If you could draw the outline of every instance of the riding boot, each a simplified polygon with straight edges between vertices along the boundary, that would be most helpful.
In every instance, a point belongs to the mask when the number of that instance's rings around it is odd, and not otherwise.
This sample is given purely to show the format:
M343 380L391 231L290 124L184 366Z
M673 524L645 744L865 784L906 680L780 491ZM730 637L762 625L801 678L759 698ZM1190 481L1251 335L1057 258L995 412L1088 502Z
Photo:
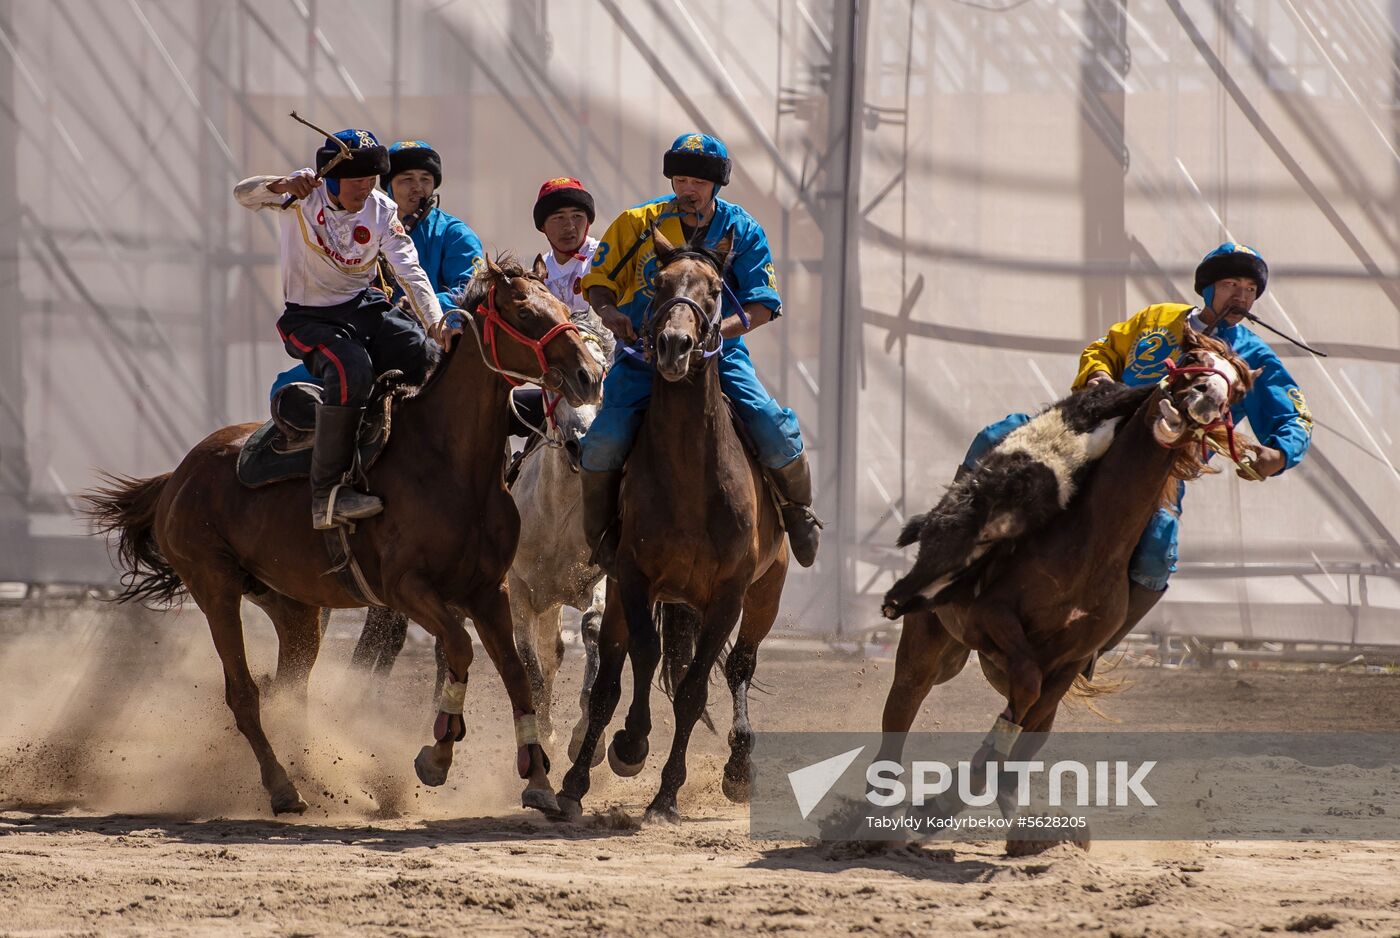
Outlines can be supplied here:
M780 469L768 469L767 474L778 495L783 519L793 557L802 567L810 567L814 562L819 544L820 533L823 523L810 508L813 500L810 469L805 452Z
M379 514L383 507L379 498L356 491L343 480L352 463L357 432L363 408L352 406L336 406L321 404L316 407L316 430L313 446L310 479L312 494L313 527L317 530L328 530L347 522Z
M1092 679L1096 662L1103 654L1111 650L1129 634L1165 594L1165 590L1152 590L1130 580L1127 612L1123 623L1113 636L1095 655L1086 665L1082 673L1086 679Z
M617 519L622 470L591 471L583 468L580 473L582 488L583 521L586 541L593 551L591 561L611 576L614 567L620 534Z

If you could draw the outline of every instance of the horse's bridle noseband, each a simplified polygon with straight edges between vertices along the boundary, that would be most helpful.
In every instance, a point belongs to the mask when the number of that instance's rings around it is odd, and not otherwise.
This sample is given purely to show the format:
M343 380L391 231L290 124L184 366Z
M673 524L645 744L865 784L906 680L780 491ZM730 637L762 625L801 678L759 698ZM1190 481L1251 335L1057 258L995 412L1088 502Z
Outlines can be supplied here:
M580 332L579 327L571 320L556 324L540 340L533 339L517 329L502 317L496 304L496 283L489 288L486 302L478 305L475 312L485 317L483 353L488 346L491 352L490 366L513 387L519 387L526 383L542 384L550 369L544 351L551 341L566 332ZM512 371L503 367L500 362L496 328L520 344L533 351L540 369L540 375L536 377Z
M1170 395L1172 391L1172 384L1176 379L1194 374L1216 375L1226 382L1227 396L1221 415L1209 425L1197 425L1192 435L1200 441L1202 461L1206 458L1210 449L1210 431L1224 427L1227 436L1229 458L1238 465L1244 466L1236 440L1230 400L1235 384L1228 374L1210 365L1179 365L1168 359L1164 362L1168 374L1159 382L1163 392Z
M699 354L702 361L707 360L720 352L723 347L722 325L723 321L723 301L716 303L713 312L707 313L697 300L684 294L677 294L657 304L654 298L644 314L640 336L644 346L642 351L627 345L617 346L625 353L650 365L650 357L654 349L654 325L663 315L678 305L690 306L704 324L698 348L688 353L688 358ZM662 267L676 260L687 257L702 260L716 270L720 278L722 294L734 300L740 318L746 329L749 322L747 315L725 279L725 267L709 254L698 250L681 248L668 255Z

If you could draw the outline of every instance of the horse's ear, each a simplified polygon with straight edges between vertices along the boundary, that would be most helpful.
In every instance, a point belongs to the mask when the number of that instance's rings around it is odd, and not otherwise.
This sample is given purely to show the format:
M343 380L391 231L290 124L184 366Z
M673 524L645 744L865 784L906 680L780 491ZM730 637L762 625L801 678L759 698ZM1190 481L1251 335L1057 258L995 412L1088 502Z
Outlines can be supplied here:
M546 279L547 273L547 268L542 254L537 254L532 266L532 271L533 275L542 281Z
M733 245L733 232L730 231L720 240L714 249L719 258L722 267L726 265Z
M485 259L486 269L489 275L496 278L501 278L505 276L504 272L494 259L486 254Z
M661 234L658 226L652 225L650 229L655 248L655 252L658 256L671 254L677 249Z

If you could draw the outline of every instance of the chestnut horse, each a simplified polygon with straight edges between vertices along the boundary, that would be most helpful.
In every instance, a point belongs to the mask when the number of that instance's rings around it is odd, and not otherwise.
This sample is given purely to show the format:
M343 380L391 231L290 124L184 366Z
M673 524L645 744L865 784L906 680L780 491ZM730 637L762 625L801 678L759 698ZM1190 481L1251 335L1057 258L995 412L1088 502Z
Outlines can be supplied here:
M721 390L720 369L723 270L733 239L727 235L713 251L693 245L675 248L652 229L658 267L652 311L641 331L652 353L655 370L652 394L637 441L627 461L621 492L620 540L602 624L599 671L590 701L587 731L559 792L559 807L566 816L579 817L597 744L618 703L623 657L630 654L633 666L633 702L607 753L616 772L629 775L639 772L649 750L651 683L664 648L652 611L657 604L684 603L693 608L699 634L664 643L668 665L683 657L690 661L674 691L674 737L658 791L647 810L647 817L675 820L677 792L685 780L688 740L706 705L711 670L738 621L740 631L724 667L735 709L722 790L734 802L748 801L753 735L747 715L747 695L756 665L757 648L776 618L789 561L780 515L758 464L742 443Z
M973 649L989 682L1008 702L972 764L973 790L982 790L986 760L1029 760L1044 742L1044 735L1020 738L1021 732L1049 733L1060 702L1089 661L1113 642L1126 613L1129 560L1143 530L1169 490L1208 471L1202 456L1203 434L1233 433L1228 408L1247 392L1255 375L1226 345L1187 329L1180 362L1161 385L1124 391L1141 399L1133 415L1122 424L1075 499L1051 523L1011 545L1002 545L906 615L882 722L885 742L878 758L899 761L904 738L930 689L958 675ZM898 609L903 597L886 596L887 609ZM981 484L975 474L954 486Z
M414 765L424 784L444 783L455 743L466 734L461 705L474 652L462 618L469 615L503 680L516 718L517 772L528 781L521 803L552 814L557 808L549 782L547 759L536 738L530 686L515 648L506 576L518 544L519 514L503 483L509 379L542 383L580 405L600 398L601 369L569 320L568 309L547 290L540 270L529 272L503 256L471 280L460 303L471 336L457 339L426 384L395 412L392 441L368 473L368 488L385 501L383 514L358 522L349 542L373 592L424 626L444 646L450 679L433 726L436 742L421 751ZM227 702L257 758L274 813L301 813L307 807L260 726L259 696L245 656L239 601L245 595L269 614L279 638L276 688L303 695L321 643L318 609L363 606L327 569L330 560L322 536L307 523L307 484L297 479L249 490L235 476L240 449L258 424L246 424L219 429L196 446L173 472L148 479L118 479L86 496L101 531L116 533L126 589L121 598L172 601L187 590L207 617L224 672Z

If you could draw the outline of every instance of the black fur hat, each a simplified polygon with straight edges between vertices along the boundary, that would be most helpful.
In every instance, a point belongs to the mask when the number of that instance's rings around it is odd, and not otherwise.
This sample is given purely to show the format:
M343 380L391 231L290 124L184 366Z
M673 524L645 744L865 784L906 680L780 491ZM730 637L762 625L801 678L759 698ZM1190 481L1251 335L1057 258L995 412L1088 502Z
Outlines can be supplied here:
M381 184L386 192L391 192L390 185L394 177L403 172L414 169L426 170L434 179L434 190L442 186L442 166L440 154L424 140L401 140L392 144L388 151L389 169L381 178Z
M1257 295L1263 296L1268 278L1268 267L1265 261L1253 248L1234 242L1226 242L1206 255L1195 271L1194 290L1203 297L1207 289L1220 280L1232 277L1244 277L1255 280L1258 288Z

